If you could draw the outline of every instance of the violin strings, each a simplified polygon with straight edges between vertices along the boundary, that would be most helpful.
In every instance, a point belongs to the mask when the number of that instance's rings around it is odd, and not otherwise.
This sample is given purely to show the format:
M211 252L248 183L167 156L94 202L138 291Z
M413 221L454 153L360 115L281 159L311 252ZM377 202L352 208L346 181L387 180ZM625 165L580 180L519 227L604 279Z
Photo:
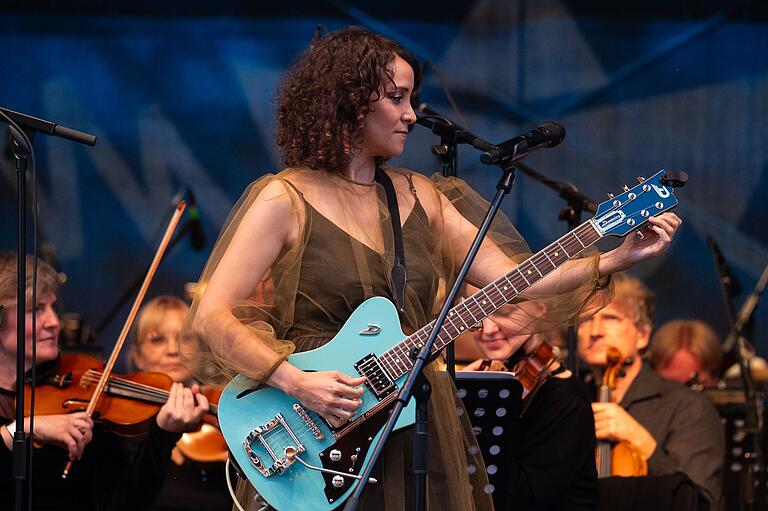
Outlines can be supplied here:
M116 377L110 377L108 383L110 386L132 392L144 399L156 402L166 402L169 396L168 392L151 386ZM101 377L101 373L93 370L89 370L82 376L81 382L88 384L97 384Z

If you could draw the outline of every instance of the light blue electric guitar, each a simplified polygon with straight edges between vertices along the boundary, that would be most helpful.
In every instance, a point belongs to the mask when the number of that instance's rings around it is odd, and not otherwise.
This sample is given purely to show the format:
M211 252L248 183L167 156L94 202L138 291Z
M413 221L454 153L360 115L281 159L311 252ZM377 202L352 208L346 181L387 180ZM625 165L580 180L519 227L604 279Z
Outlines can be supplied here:
M333 428L324 419L281 391L267 386L259 387L247 377L239 375L228 384L219 401L220 426L231 453L257 491L271 506L279 510L330 510L339 507L353 490L359 474L369 461L369 449L377 439L393 405L399 388L412 365L411 351L422 346L432 330L432 322L409 336L403 335L395 307L385 298L373 297L359 306L332 340L320 348L291 355L288 360L292 365L307 371L337 370L352 376L362 375L367 378L361 406L356 416L340 428ZM672 189L677 183L662 170L632 188L600 205L595 216L451 309L433 348L434 355L463 332L511 300L566 261L607 235L623 236L645 223L647 219L677 205ZM414 424L414 407L412 401L401 415L396 427L401 428Z

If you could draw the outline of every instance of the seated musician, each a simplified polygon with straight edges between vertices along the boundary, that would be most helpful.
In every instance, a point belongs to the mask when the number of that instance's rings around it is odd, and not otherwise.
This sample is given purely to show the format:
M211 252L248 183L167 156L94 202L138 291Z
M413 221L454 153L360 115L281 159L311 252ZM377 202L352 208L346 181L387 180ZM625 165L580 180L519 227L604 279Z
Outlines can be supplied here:
M581 324L578 331L579 356L592 368L597 379L607 364L606 352L609 346L618 349L629 362L625 367L623 378L619 378L610 403L592 403L597 439L631 442L647 459L649 476L682 472L698 485L711 503L713 509L717 509L720 501L725 453L724 436L720 420L713 406L702 396L677 383L662 378L643 363L640 354L649 344L654 306L653 294L638 280L620 272L613 275L615 294L613 301L589 320Z
M188 511L197 510L228 509L231 505L231 498L226 488L225 474L226 446L220 432L211 424L203 424L200 432L185 434L171 453L171 461L165 475L165 481L153 509L158 510L182 509ZM128 350L129 364L139 370L165 373L175 381L196 389L197 381L181 363L178 338L189 308L185 302L173 296L163 295L148 301L140 310L133 327L132 342Z
M181 433L197 426L209 404L203 395L196 399L191 390L178 383L171 389L169 400L160 410L149 434L136 446L103 429L83 412L58 415L35 415L33 442L42 447L33 449L32 480L34 509L148 509L156 495L172 449ZM3 475L0 485L0 497L5 506L12 506L14 488L11 476L12 438L16 429L15 414L17 314L16 310L17 258L15 253L0 252L0 302L4 310L0 331L0 429L4 446L0 448L0 464ZM36 308L37 383L43 382L50 368L55 369L59 358L58 338L61 326L56 310L59 274L44 261L38 261L37 302L33 306L31 302L33 258L26 257L27 292L25 367L31 368L32 354L32 310ZM67 460L76 460L67 479L60 477ZM29 419L25 423L25 430L29 430Z
M595 436L589 396L583 384L556 361L550 367L552 376L527 398L520 421L518 433L513 442L514 456L504 461L508 478L504 487L504 509L529 510L583 510L596 508L598 499L597 475L595 465ZM476 345L487 360L506 361L520 348L529 352L548 336L540 334L507 334L493 320L486 318L482 323L482 329L475 337ZM464 370L478 370L485 361L481 359L466 366ZM537 307L530 302L519 307Z
M651 363L658 374L665 378L689 385L695 383L708 387L716 386L718 379L718 374L722 359L722 343L712 328L704 322L699 320L686 320L680 319L667 322L653 334L650 347Z

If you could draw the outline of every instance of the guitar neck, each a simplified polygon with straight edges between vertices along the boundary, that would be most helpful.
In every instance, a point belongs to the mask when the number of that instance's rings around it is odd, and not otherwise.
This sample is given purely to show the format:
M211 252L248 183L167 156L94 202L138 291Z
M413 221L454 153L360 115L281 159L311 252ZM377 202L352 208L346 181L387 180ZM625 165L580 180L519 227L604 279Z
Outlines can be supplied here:
M433 357L461 334L504 305L508 303L571 258L575 257L602 237L591 220L586 222L527 259L505 274L450 309L442 328L436 339L431 352ZM410 353L415 349L420 349L429 337L435 322L432 321L384 353L379 357L383 364L393 372L392 377L396 378L406 373L414 365Z

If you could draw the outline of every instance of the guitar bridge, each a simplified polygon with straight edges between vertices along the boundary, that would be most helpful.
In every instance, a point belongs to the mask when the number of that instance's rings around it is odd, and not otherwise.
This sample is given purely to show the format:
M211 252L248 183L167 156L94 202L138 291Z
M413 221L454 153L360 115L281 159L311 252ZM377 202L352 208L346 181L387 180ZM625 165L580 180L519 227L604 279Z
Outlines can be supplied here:
M258 426L251 431L242 444L252 465L265 477L269 477L275 474L282 474L295 462L298 455L304 452L305 448L285 420L283 414L279 413L274 418L262 426ZM269 432L283 429L294 443L283 446L270 445L266 437ZM272 465L266 466L257 452L254 445L256 441L265 450L272 459ZM282 455L278 456L275 451L280 451L282 446ZM279 439L283 435L270 435Z

